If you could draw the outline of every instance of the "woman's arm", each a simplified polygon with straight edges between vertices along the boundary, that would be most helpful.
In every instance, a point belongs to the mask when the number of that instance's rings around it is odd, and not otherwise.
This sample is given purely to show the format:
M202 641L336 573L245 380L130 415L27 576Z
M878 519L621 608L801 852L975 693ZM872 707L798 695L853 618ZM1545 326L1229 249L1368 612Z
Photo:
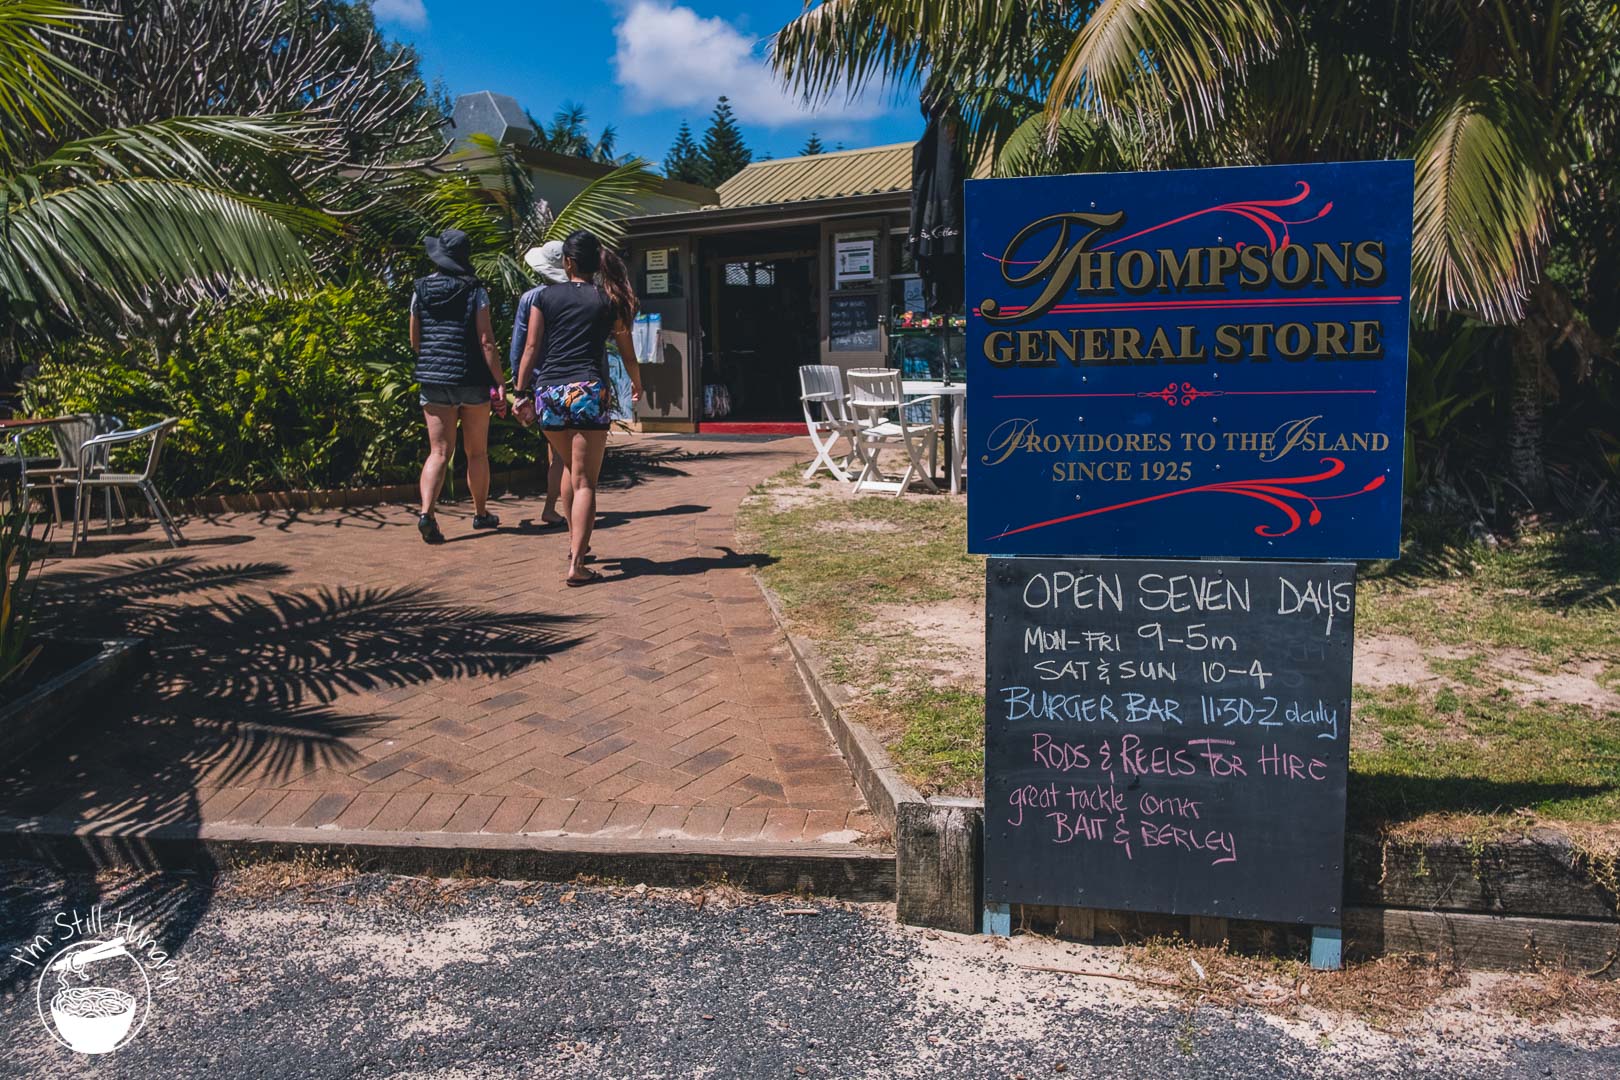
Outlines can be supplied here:
M633 335L628 327L621 323L615 326L614 338L621 359L632 384L632 400L639 402L642 396L642 387L640 367L634 351Z
M493 380L497 401L504 401L504 391L505 375L493 332L490 310L486 305L478 309L476 316L476 327L487 365Z
M421 329L420 316L412 310L409 321L409 333L410 343L413 354L419 355L421 346Z
M537 365L540 345L544 332L544 320L538 305L531 307L529 317L528 334L516 379L516 386L520 392L531 390L532 376Z

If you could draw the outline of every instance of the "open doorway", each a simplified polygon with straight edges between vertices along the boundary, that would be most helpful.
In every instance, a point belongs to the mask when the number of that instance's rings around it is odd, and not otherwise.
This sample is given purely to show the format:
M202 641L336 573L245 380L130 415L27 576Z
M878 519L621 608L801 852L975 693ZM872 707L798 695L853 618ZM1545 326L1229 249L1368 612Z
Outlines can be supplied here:
M767 230L712 239L704 244L706 298L704 303L705 335L702 377L703 385L721 387L729 406L726 420L789 421L800 416L797 367L820 362L817 233L812 228Z

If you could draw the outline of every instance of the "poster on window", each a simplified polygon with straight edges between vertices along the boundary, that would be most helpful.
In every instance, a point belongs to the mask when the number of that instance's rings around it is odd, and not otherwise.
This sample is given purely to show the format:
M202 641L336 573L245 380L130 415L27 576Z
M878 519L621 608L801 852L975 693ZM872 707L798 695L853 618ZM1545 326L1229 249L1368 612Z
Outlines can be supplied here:
M875 278L875 256L876 240L872 237L840 238L835 242L835 282L840 285L869 282Z

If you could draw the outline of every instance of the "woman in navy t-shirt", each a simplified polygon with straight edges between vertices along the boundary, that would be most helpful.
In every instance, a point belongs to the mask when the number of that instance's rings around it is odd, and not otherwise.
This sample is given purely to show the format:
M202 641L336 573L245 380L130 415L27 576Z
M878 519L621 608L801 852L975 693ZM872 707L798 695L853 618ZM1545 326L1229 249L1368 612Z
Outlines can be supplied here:
M534 409L552 451L565 463L561 505L566 508L571 539L566 584L576 587L598 581L601 576L584 565L596 511L596 487L611 422L611 387L605 350L608 337L614 338L632 384L632 400L641 398L641 378L630 333L638 306L624 263L586 230L576 230L564 240L564 264L568 282L544 289L529 313L528 337L517 378L520 393L534 389Z

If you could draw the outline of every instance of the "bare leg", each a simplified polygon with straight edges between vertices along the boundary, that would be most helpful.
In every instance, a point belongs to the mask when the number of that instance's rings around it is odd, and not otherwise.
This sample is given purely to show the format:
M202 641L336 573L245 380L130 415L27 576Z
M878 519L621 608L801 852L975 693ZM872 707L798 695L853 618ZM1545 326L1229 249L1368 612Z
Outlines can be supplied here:
M557 487L562 506L571 510L572 494L571 469L573 432L565 430L561 431L553 431L547 430L545 434L553 468L559 469L561 474L558 480ZM572 526L569 527L572 541Z
M561 523L566 520L557 510L559 496L563 495L563 487L565 472L565 461L563 456L550 447L549 440L547 444L548 470L545 505L541 517L542 522L549 524ZM566 506L570 504L566 499L562 505Z
M473 500L475 515L481 516L486 513L486 504L490 483L490 471L487 445L490 420L490 406L486 405L460 406L463 447L467 458L469 488Z
M453 406L425 405L423 409L429 440L429 452L422 471L419 484L422 514L431 514L434 510L437 498L443 484L446 467L453 446L457 409Z
M590 575L584 564L584 556L589 550L596 512L596 486L607 440L607 431L574 431L566 433L572 440L570 463L568 470L571 487L571 498L569 518L570 542L569 580L586 580Z

